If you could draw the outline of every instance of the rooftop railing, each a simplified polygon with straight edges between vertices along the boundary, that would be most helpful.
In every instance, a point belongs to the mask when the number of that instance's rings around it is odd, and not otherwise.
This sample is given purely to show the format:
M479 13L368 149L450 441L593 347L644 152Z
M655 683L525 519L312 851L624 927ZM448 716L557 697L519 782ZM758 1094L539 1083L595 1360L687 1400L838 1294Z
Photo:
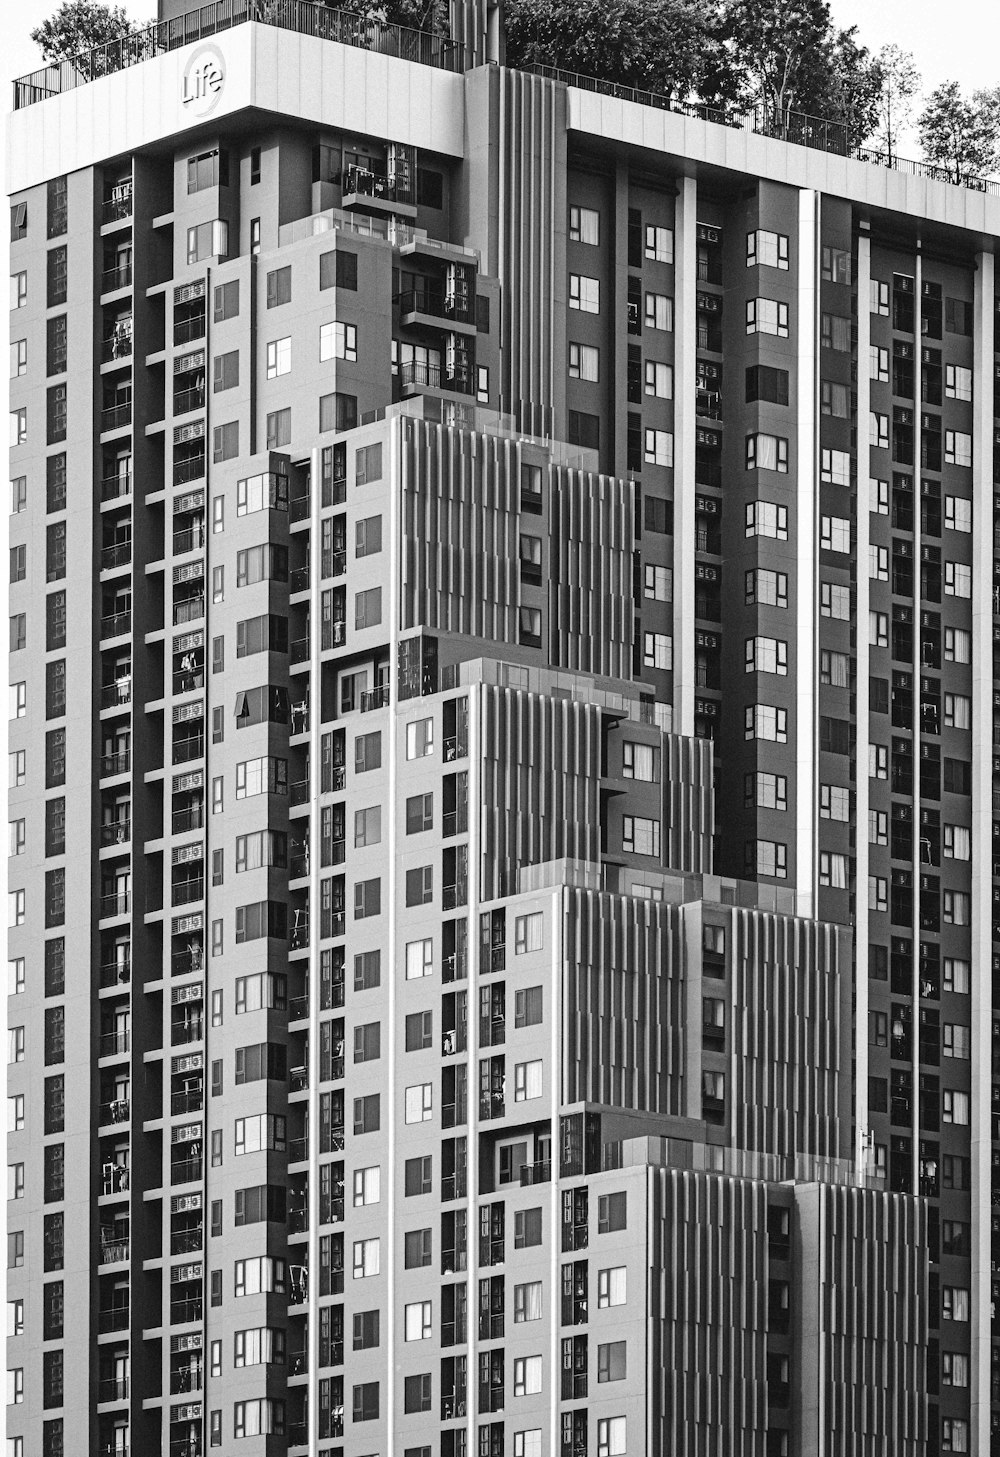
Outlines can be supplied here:
M14 109L21 109L239 25L251 21L456 72L465 70L464 46L444 36L372 20L348 10L336 9L307 0L216 0L186 14L146 26L121 39L99 46L70 60L51 64L14 81Z
M667 96L544 65L530 67L533 73L580 89L779 140L900 172L1000 196L1000 180L971 176L958 177L949 170L930 163L909 160L862 145L852 139L845 124L821 119L807 114L760 104L747 108L713 106L695 102L686 103Z

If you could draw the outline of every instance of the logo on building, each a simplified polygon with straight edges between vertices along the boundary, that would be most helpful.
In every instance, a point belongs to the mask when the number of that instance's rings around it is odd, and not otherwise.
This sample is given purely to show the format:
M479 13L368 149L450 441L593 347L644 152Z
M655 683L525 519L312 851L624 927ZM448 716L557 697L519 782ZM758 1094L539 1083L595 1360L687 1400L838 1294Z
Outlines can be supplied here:
M188 115L195 118L203 118L210 114L216 106L225 86L226 74L225 60L219 48L213 44L199 47L192 56L184 70L182 88L182 103Z

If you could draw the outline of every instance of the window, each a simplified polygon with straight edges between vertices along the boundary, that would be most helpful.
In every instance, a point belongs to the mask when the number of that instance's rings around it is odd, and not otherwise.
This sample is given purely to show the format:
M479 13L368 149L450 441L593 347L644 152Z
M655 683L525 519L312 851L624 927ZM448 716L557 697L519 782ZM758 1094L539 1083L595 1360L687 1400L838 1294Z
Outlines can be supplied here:
M644 298L644 322L647 327L662 331L673 331L673 298L652 292L646 292Z
M213 322L220 322L230 318L237 317L239 313L239 279L215 286L213 293Z
M852 322L850 318L824 313L821 317L821 347L838 352L850 353L853 346L853 337Z
M890 288L889 283L873 278L870 281L870 312L880 316L888 317L890 312Z
M24 375L27 371L27 339L21 339L10 342L10 374L12 378Z
M943 828L943 849L945 858L968 861L971 857L971 830L967 827L954 824L945 824Z
M569 278L569 308L585 312L599 313L600 284L598 279L586 276L570 273Z
M945 561L945 595L963 598L970 598L972 586L972 569L970 565L951 561Z
M942 1384L964 1388L969 1386L969 1357L965 1354L954 1352L942 1352L941 1359L941 1370Z
M673 663L673 638L663 633L643 632L643 665L668 671L672 669Z
M345 322L335 321L320 325L320 360L324 361L334 358L355 363L357 359L357 326Z
M432 1301L420 1301L404 1305L404 1342L411 1342L431 1339L433 1334L432 1327Z
M869 844L880 845L884 846L888 844L888 816L885 811L869 810L868 819L869 819L868 836Z
M622 848L624 852L658 857L660 849L660 821L624 815L622 823Z
M783 811L787 809L787 780L785 776L763 771L747 773L744 782L744 797L746 805Z
M429 1266L432 1260L432 1231L428 1228L405 1232L404 1238L404 1267L408 1269Z
M651 745L637 743L626 740L623 744L623 778L646 782L656 782L659 774L659 750Z
M945 463L966 467L972 467L972 436L967 433L945 430Z
M543 1065L541 1059L515 1064L514 1073L515 1102L527 1101L542 1097L543 1077Z
M594 382L599 380L599 351L596 347L570 342L569 347L569 377Z
M513 1393L515 1397L540 1393L542 1389L542 1356L516 1357L513 1362Z
M776 878L785 878L787 874L787 847L784 843L767 840L748 840L745 861L748 873Z
M849 586L836 584L828 582L820 582L820 612L822 616L838 620L849 621L851 613L850 590Z
M598 1345L598 1383L622 1380L626 1378L626 1342L622 1340L610 1343Z
M415 1158L405 1160L404 1169L404 1197L416 1197L432 1193L432 1158L428 1156L420 1156Z
M266 343L266 379L272 379L290 372L291 366L291 338L289 336Z
M27 439L27 407L20 407L10 411L10 435L9 442L12 447L26 443Z
M788 605L788 595L787 574L770 569L758 568L745 572L745 600L747 604L768 605L786 609Z
M745 671L768 673L778 675L787 675L788 662L786 642L766 636L759 636L745 639Z
M268 449L277 449L289 444L291 439L291 411L289 407L266 414L266 444Z
M847 654L824 649L820 653L820 682L827 685L837 687L850 687L850 659Z
M358 735L355 741L355 773L369 772L381 766L381 731L376 731L371 733Z
M430 1082L406 1087L404 1097L404 1119L407 1124L429 1121L433 1115L433 1086Z
M354 1133L359 1136L380 1130L380 1095L376 1093L356 1098L353 1105L353 1121Z
M600 420L598 416L581 411L569 410L568 415L568 436L570 444L576 444L588 449L598 449L600 442Z
M406 872L405 887L405 903L408 907L429 904L433 899L433 866L423 866L411 869Z
M266 305L268 309L283 305L291 300L291 266L286 266L266 273Z
M380 1267L380 1241L377 1237L353 1242L353 1278L367 1278L378 1275Z
M645 246L644 253L647 260L670 264L674 262L674 235L671 229L656 225L645 225Z
M189 195L208 188L219 186L228 186L228 153L216 149L188 159L187 168L187 190Z
M947 924L964 925L970 924L971 918L971 898L968 893L949 890L944 890L942 898L942 909L943 919Z
M887 415L876 412L870 412L869 444L872 448L889 449L889 421Z
M888 881L884 877L868 876L868 906L870 911L883 912L888 911Z
M535 1208L515 1210L514 1223L514 1248L519 1249L537 1246L542 1243L542 1208Z
M888 615L881 612L869 611L869 639L872 646L886 648L889 644L889 632Z
M645 363L645 382L644 386L645 394L656 398L669 399L673 398L673 370L671 365L648 359Z
M819 859L819 882L821 886L845 890L848 886L848 867L846 855L821 851Z
M515 1028L520 1028L532 1025L540 1025L543 1020L543 988L538 986L520 989L515 992Z
M823 246L821 256L821 275L824 280L844 284L851 284L851 256L850 252L827 246Z
M874 478L869 480L869 509L872 514L889 515L889 485L888 481Z
M972 400L972 369L952 364L946 364L945 369L945 397L968 401Z
M595 210L571 204L569 211L569 237L571 241L597 246L599 242L599 213Z
M382 620L382 587L373 587L355 593L355 626L358 630L379 625Z
M542 1457L542 1428L535 1428L514 1432L514 1457Z
M10 237L12 242L24 239L27 235L27 202L22 200L12 204L10 208Z
M962 1024L944 1023L942 1027L942 1052L945 1057L963 1060L968 1060L971 1056L971 1028Z
M405 976L406 980L422 978L431 975L433 970L433 942L431 938L407 943L405 951Z
M598 1203L598 1232L602 1234L616 1231L627 1227L627 1196L625 1191L618 1191L610 1194L599 1196Z
M969 961L953 958L945 958L943 965L943 980L944 990L956 994L968 995L970 991L971 977L971 967Z
M972 501L964 498L945 495L945 525L947 529L970 534L972 530Z
M757 704L748 706L745 711L745 739L787 743L787 710L769 705Z
M673 436L670 432L658 429L647 428L644 433L644 462L669 468L673 467Z
M381 914L381 883L378 877L356 882L354 888L354 919L364 919Z
M889 581L889 559L888 548L869 544L869 576L871 580Z
M195 263L214 257L224 258L228 256L228 244L229 230L227 221L216 220L188 228L187 233L187 263Z
M941 1291L942 1305L942 1319L958 1322L968 1322L970 1306L968 1288L959 1287L943 1286Z
M851 524L849 519L832 516L821 516L821 528L820 543L821 549L844 554L850 554L851 548Z
M748 267L757 266L768 266L787 271L789 267L789 240L787 236L771 231L759 229L747 233L747 249L746 262Z
M820 784L820 818L846 823L849 821L850 809L850 791L847 787L828 784Z
M788 473L788 443L787 439L763 433L746 435L745 464L747 470L762 469L772 470L782 473ZM748 512L753 505L760 506L760 502L748 504Z
M424 832L433 828L433 793L427 793L406 798L406 835Z
M942 1121L955 1125L968 1125L970 1120L970 1095L966 1092L956 1090L944 1089L942 1095Z
M419 1374L404 1377L404 1413L410 1413L430 1411L432 1404L432 1378L430 1374Z
M9 306L12 311L26 306L27 300L27 273L24 269L10 275L10 291Z
M968 664L971 660L971 633L963 629L946 627L944 632L945 650L945 659L949 661Z
M597 1457L623 1457L626 1452L626 1417L600 1418L597 1423Z
M776 403L785 406L789 404L789 371L762 365L747 366L745 377L745 395L747 402L759 401Z
M432 717L409 722L406 727L406 759L411 760L433 754L434 744L434 721Z
M760 297L746 301L746 334L756 333L787 338L789 333L788 322L788 304L783 302Z
M869 743L869 777L881 780L888 779L888 748L883 745Z
M888 383L890 379L889 368L889 350L875 345L870 345L870 377L872 381Z

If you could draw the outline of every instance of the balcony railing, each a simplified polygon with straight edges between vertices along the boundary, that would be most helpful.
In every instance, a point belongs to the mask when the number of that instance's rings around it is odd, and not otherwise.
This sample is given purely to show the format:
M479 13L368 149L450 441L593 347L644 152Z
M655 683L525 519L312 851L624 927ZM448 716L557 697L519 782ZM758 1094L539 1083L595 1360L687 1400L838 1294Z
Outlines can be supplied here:
M347 557L346 551L339 549L321 552L321 574L324 579L340 577L346 573Z
M202 1111L204 1104L204 1089L200 1088L171 1093L170 1108L172 1116ZM173 1038L173 1046L180 1041L199 1040L195 1038L189 1037L181 1039ZM199 1038L202 1033L199 1028Z
M174 461L172 469L173 485L185 484L203 477L205 473L205 455L201 454L188 458Z
M171 1163L171 1184L176 1185L200 1180L202 1173L202 1159L198 1157L175 1161Z
M310 573L308 564L303 566L292 569L289 576L289 587L292 594L309 590Z
M400 377L403 387L424 387L471 395L473 388L471 371L460 367L450 372L441 366L420 361L410 361L400 365Z
M171 1234L170 1249L172 1255L196 1253L203 1248L203 1231L200 1227L196 1229L175 1231Z
M132 263L111 266L103 271L101 281L101 292L105 293L114 291L131 286L133 274Z
M468 746L467 735L462 734L445 737L443 747L443 754L444 762L454 762L459 759L467 757L468 753Z
M170 1394L175 1395L201 1390L203 1382L203 1368L199 1365L190 1366L171 1372L170 1377Z
M71 59L49 65L14 81L14 108L20 109L207 37L250 20L267 25L459 73L465 69L465 47L442 36L383 23L349 11L333 9L304 0L217 0L187 13L152 24L120 40L112 41ZM131 212L131 183L128 183L128 210L123 217Z
M129 914L129 891L121 891L102 894L100 901L100 913L102 917L109 917Z
M179 834L203 828L205 823L204 804L199 804L185 809L172 811L171 828L173 834Z
M103 1165L101 1191L105 1196L128 1192L130 1188L130 1172L127 1166L111 1162L107 1162Z
M102 615L100 626L100 636L102 640L129 634L131 627L131 609Z
M522 1166L520 1172L520 1181L521 1187L525 1187L550 1182L552 1177L550 1160L544 1160Z
M172 1300L170 1306L170 1325L189 1323L201 1320L203 1304L201 1296L192 1298L180 1300Z
M172 747L172 761L175 765L191 761L202 757L204 753L204 735L199 735L175 741Z
M104 1403L110 1402L127 1401L129 1394L129 1377L109 1377L100 1379L98 1383L98 1402Z
M204 311L200 311L192 316L175 320L173 333L175 347L203 338L206 330L206 317Z
M184 905L203 899L204 893L204 876L198 876L182 882L175 882L172 886L172 892L171 899L174 906Z
M127 844L131 838L131 823L130 818L122 818L100 825L100 843L102 847Z
M401 314L421 313L435 318L466 323L474 322L473 306L468 299L436 289L423 288L405 290L398 295L398 303Z
M126 325L118 325L106 336L102 339L101 358L104 363L131 358L133 351L133 337L131 321Z
M125 427L131 423L132 415L132 403L128 402L103 407L101 413L101 431L109 431Z
M386 684L379 684L373 688L361 691L360 706L362 712L372 711L390 705L390 686Z
M132 490L132 475L130 470L113 473L103 477L101 483L101 502L107 502L124 497L130 494Z
M101 989L121 985L127 985L130 981L131 972L130 957L127 957L123 960L113 960L102 964L100 970L100 985Z
M205 604L205 596L201 595L173 603L173 622L175 626L204 618Z
M342 181L343 194L345 198L350 195L365 196L389 202L395 202L410 205L415 201L412 184L398 183L391 181L387 174L351 164L344 170Z
M442 831L444 839L468 831L468 811L466 806L458 810L444 813L442 817Z
M204 384L197 386L193 386L175 392L173 398L173 412L175 416L187 413L204 407L206 395Z
M130 1313L130 1308L128 1304L99 1310L98 1319L98 1331L103 1334L127 1329L129 1325Z
M99 1263L103 1265L110 1264L123 1263L129 1259L130 1243L128 1238L104 1242L102 1238Z
M133 205L133 187L131 179L117 183L112 189L109 196L104 199L102 206L102 224L107 224L131 218ZM73 67L74 62L70 61L46 69L62 72L68 67ZM59 90L72 89L68 86L60 86ZM96 74L104 74L103 71Z
M101 551L100 565L102 570L107 570L129 564L132 558L132 544L130 539L104 546Z
M205 531L203 523L192 527L173 532L173 551L175 555L180 555L203 547L205 543Z
M442 908L447 911L467 904L468 894L468 887L466 878L462 878L453 884L447 884L442 887Z
M99 1124L104 1125L111 1124L116 1125L127 1124L130 1116L130 1100L126 1098L119 1098L100 1105L99 1110Z
M128 773L130 769L131 756L130 750L126 749L121 751L107 755L103 755L100 762L100 771L101 777L108 777Z
M115 1030L100 1034L99 1043L99 1053L100 1057L123 1055L129 1052L130 1046L130 1035L128 1030Z

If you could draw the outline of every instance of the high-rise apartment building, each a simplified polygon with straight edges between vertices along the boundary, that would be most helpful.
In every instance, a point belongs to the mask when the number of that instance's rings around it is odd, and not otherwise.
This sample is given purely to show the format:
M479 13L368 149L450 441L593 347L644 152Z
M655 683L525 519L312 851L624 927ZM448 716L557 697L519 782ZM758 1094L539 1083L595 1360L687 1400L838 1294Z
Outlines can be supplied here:
M995 442L1000 441L996 194L849 157L835 128L753 114L736 125L593 83L502 68L498 10L453 3L450 39L382 26L303 0L161 1L161 21L138 38L17 82L11 128L11 452L8 1036L7 1457L634 1457L876 1457L989 1452L1000 1431L1000 1330L993 1320L1000 1162L994 798Z

